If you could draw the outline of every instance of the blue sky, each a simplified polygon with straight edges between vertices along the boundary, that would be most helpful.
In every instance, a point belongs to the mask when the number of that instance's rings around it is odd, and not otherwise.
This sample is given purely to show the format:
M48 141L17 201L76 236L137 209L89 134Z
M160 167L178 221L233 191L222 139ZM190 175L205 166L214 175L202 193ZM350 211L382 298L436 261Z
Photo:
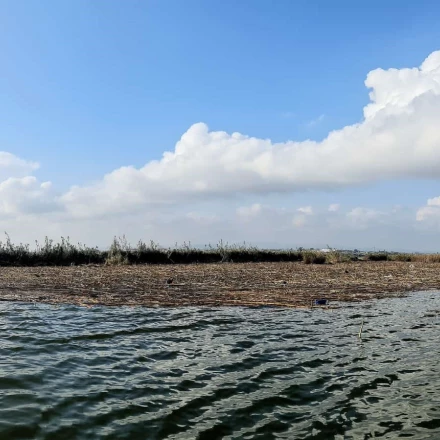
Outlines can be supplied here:
M239 133L275 143L310 140L321 141L331 132L363 121L363 109L369 102L369 91L364 82L369 72L375 69L399 69L419 67L425 58L440 48L439 3L434 1L407 2L389 1L372 1L365 3L346 1L181 0L106 0L24 1L0 0L1 39L0 46L2 73L0 77L0 149L26 161L36 161L41 166L30 173L40 182L52 182L52 202L44 195L44 210L38 210L39 218L50 216L51 231L67 234L69 226L82 239L93 240L96 236L90 231L84 238L73 208L60 208L60 202L73 186L92 189L109 173L129 164L138 170L153 160L161 160L164 151L173 151L181 136L195 123L203 122L214 132ZM110 238L127 227L141 238L170 237L182 241L187 237L160 230L161 216L177 219L195 211L208 218L254 204L274 210L283 208L294 213L299 206L313 206L316 213L330 204L340 204L348 212L357 207L384 212L398 205L415 211L440 194L437 168L424 180L423 169L397 176L392 172L341 187L306 185L257 192L232 185L227 194L209 196L164 208L152 207L150 194L139 195L125 214L138 219L143 208L149 214L150 230L137 229L110 208L106 214L117 220L104 233ZM240 228L229 225L233 220L223 218L205 227L206 234L199 238L197 224L188 229L188 239L217 241L220 231L240 238ZM8 229L20 219L26 222L24 212L6 207L1 225ZM308 241L313 244L316 229L331 239L333 233L320 223L310 227ZM26 197L26 215L37 215L28 207L35 205L30 193ZM343 243L357 248L370 242L363 231L361 242ZM87 229L93 231L95 218L88 218ZM416 247L418 233L408 224ZM257 241L260 226L256 225L251 240ZM279 243L276 234L265 241ZM50 204L59 207L52 213L47 208ZM433 246L431 238L420 246ZM398 245L394 239L387 246ZM289 244L295 245L297 234Z

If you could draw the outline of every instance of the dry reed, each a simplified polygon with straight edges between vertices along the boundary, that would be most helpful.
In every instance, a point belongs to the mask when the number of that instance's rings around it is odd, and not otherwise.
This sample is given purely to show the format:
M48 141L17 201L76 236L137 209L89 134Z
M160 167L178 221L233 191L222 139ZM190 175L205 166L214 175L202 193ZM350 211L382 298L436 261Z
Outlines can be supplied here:
M0 270L0 300L7 300L90 305L197 306L234 306L238 305L265 306L308 307L314 298L328 298L333 305L335 301L355 301L401 295L408 292L440 288L440 273L438 264L421 262L408 263L402 262L352 262L345 263L318 265L306 265L302 263L232 263L177 265L97 265L58 267L5 267ZM171 285L165 282L172 278Z

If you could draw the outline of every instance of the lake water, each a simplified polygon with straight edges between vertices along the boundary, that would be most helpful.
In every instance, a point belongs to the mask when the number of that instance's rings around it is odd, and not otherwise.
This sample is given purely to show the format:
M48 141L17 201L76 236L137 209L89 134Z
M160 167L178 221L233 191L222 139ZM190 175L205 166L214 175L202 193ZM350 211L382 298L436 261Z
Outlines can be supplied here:
M0 439L267 439L358 439L385 438L440 439L440 293L425 292L398 299L389 299L357 304L345 304L340 309L304 311L288 309L210 308L161 309L59 306L36 304L2 303L0 309ZM362 316L365 320L362 341L357 338Z

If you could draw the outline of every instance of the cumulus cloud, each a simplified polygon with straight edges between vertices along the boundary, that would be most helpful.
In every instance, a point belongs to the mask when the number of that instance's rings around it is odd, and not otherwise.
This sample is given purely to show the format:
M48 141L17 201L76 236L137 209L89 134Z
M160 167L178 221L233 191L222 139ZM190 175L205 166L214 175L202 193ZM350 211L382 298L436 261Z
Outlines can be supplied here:
M55 194L52 189L51 182L44 182L40 183L37 178L31 175L39 166L38 162L28 161L20 158L8 152L0 151L0 219L5 218L5 219L22 215L33 214L37 214L45 212L51 212L59 209Z
M440 51L432 53L418 68L374 70L367 75L366 86L371 89L370 101L364 109L364 119L358 123L333 131L321 142L312 141L275 143L235 132L211 131L205 123L199 123L192 125L176 144L174 150L165 152L160 160L153 160L140 169L128 166L120 168L108 174L98 183L84 187L74 187L61 198L70 214L84 216L120 212L137 207L153 204L175 203L227 195L302 191L311 189L326 190L368 182L397 178L440 178L440 55Z
M39 168L39 164L35 162L26 161L8 152L0 151L0 181L6 180L11 177L26 177L34 171Z
M11 177L0 183L0 216L6 216L26 214L37 214L45 212L52 212L60 208L51 190L52 186L50 182L39 183L33 175L21 178Z
M426 206L422 207L417 211L416 216L416 220L419 222L430 222L434 221L436 222L440 221L440 195L439 197L435 197L427 200Z
M79 224L93 221L97 224L110 225L110 220L120 216L137 214L141 220L136 227L141 228L140 224L150 225L158 233L163 230L165 236L177 225L170 220L168 229L159 220L164 211L187 210L188 214L182 215L179 225L201 234L200 225L216 225L219 229L222 222L215 214L194 210L192 204L219 199L223 206L238 198L250 200L269 194L316 190L324 191L381 180L400 178L440 178L440 51L431 54L419 67L399 69L377 69L368 73L365 84L370 90L370 100L364 108L363 119L357 123L331 132L320 142L309 140L301 142L290 141L277 143L235 132L213 131L204 123L196 123L189 128L171 150L140 168L126 166L116 169L89 185L80 184L59 195L49 182L39 182L33 175L39 164L27 161L5 152L0 152L0 219L15 216L54 212L65 221L72 218ZM231 221L244 220L236 230L243 234L251 224L257 225L255 230L260 231L270 225L271 233L276 229L281 234L301 227L300 236L307 227L326 229L330 220L335 229L340 225L357 230L373 225L388 225L394 214L360 207L343 213L338 203L321 208L306 206L288 211L270 209L265 205L256 203L236 209L230 207ZM433 198L412 216L420 222L440 217L440 198ZM183 227L176 232L183 233Z

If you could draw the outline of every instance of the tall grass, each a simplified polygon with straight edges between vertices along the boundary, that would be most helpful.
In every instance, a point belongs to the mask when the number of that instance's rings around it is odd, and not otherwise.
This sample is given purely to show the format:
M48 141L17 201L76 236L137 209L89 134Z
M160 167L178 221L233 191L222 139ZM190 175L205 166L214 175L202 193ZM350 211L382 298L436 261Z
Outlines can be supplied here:
M7 233L6 239L0 242L0 266L60 266L90 264L105 264L110 265L133 264L181 264L204 263L235 262L290 262L303 261L304 253L297 250L265 250L250 246L245 243L241 245L232 245L221 241L215 246L209 245L202 249L193 247L190 243L184 243L180 246L165 248L154 242L147 243L140 241L134 246L130 245L125 236L115 237L107 250L101 250L97 247L92 248L79 243L75 244L71 243L69 238L61 237L61 241L57 243L46 237L43 243L36 242L32 249L29 244L14 245Z
M190 242L185 242L180 246L176 245L172 248L162 248L156 243L151 241L148 245L140 240L136 247L130 247L124 236L118 239L115 238L105 258L105 264L180 264L203 263L236 262L291 262L303 260L303 253L295 250L282 250L276 251L259 249L255 247L244 244L240 245L233 245L220 241L216 246L208 245L203 249L193 247Z
M202 249L193 247L190 242L167 248L162 247L153 241L147 243L140 241L134 246L130 245L125 236L114 238L109 248L105 250L101 250L96 247L92 248L80 243L72 244L69 238L61 237L61 241L57 243L46 237L43 243L35 242L33 249L27 244L13 244L8 234L5 234L6 239L0 242L0 266L59 266L93 264L119 265L124 264L181 264L233 262L241 263L254 262L303 262L307 264L331 264L351 261L353 256L345 252L330 249L326 252L302 249L274 250L261 249L244 243L240 245L226 243L221 240L216 246L208 245ZM407 261L431 263L440 263L440 254L398 254L381 252L365 254L364 259L372 261Z
M65 238L61 236L61 242L56 243L47 237L42 244L35 240L35 249L30 249L30 245L21 243L18 245L13 244L7 232L5 241L0 241L0 266L26 266L53 265L62 266L74 264L98 264L103 263L105 259L103 253L97 248L91 248L79 243L75 245L70 242L69 237Z

